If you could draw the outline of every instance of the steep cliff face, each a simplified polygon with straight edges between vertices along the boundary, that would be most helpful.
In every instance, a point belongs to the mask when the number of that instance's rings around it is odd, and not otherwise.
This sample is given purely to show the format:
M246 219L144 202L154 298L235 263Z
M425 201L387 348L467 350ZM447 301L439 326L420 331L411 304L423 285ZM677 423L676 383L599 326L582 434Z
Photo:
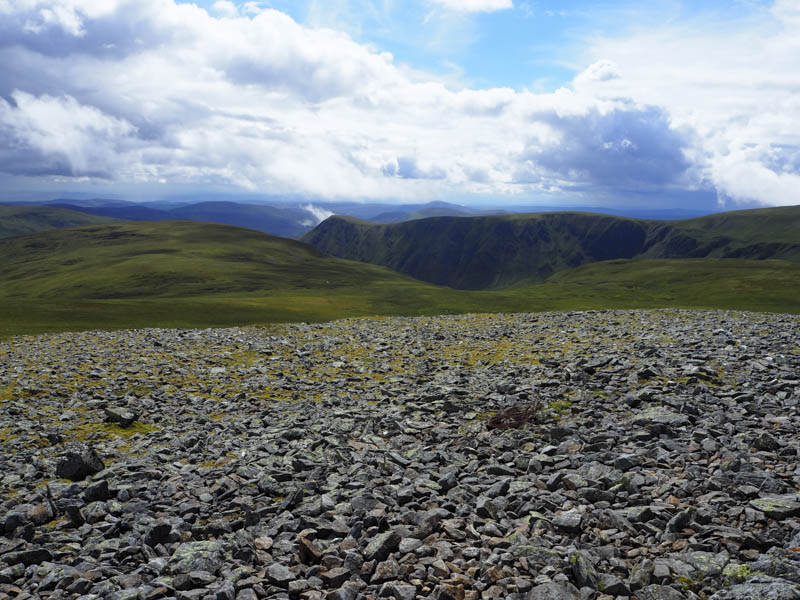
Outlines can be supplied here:
M487 289L511 286L520 282L542 281L556 272L593 262L625 258L738 258L800 260L800 207L734 212L683 221L667 222L631 219L587 213L540 213L478 217L438 217L387 225L380 225L347 217L330 217L301 239L324 254L382 265L428 282L464 289Z

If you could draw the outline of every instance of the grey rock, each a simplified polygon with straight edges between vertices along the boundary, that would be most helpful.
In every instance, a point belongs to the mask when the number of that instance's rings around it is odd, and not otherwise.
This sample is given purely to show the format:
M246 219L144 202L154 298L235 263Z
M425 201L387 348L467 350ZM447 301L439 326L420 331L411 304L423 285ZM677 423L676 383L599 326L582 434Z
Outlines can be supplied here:
M284 565L279 563L272 563L267 569L266 576L270 583L280 588L287 589L290 582L297 577L295 575L290 569Z
M677 533L688 527L691 523L696 513L696 508L690 507L679 512L673 517L672 517L667 524L666 531L674 533Z
M218 541L197 541L180 544L170 558L170 566L172 573L177 574L195 571L206 571L213 574L217 573L223 562L223 544Z
M26 566L36 565L46 561L52 561L53 557L52 553L47 548L31 548L33 549L11 552L1 555L0 559L10 566L18 564L22 564Z
M347 568L341 567L335 567L331 569L321 572L319 576L328 588L338 588L351 578L351 573Z
M785 580L772 578L768 576L761 575L754 577L745 583L735 585L729 588L718 591L711 596L710 600L754 600L758 599L771 600L800 600L800 585Z
M551 582L538 585L531 589L527 596L527 600L581 600L581 596L580 591L571 584L567 582Z
M359 590L358 586L354 584L348 583L336 590L331 592L326 595L326 600L354 600L358 596Z
M401 537L395 530L390 531L379 533L370 541L364 551L364 559L369 560L383 561L393 552L398 549Z
M631 595L631 591L630 589L621 578L613 574L605 573L600 575L598 582L597 589L603 593L613 596L624 596L626 597Z
M639 600L686 600L685 595L674 588L669 586L653 584L654 585L649 585L637 592L636 595Z
M79 481L84 479L88 476L98 473L104 469L104 464L102 460L94 449L86 446L81 452L66 452L64 456L59 460L56 470L56 476L74 481Z
M748 503L754 508L762 512L769 517L778 520L782 520L800 515L800 500L796 494L789 496L772 496L753 499Z
M573 533L580 531L583 516L576 510L570 510L554 517L552 522L555 527L568 532Z
M110 492L107 480L101 480L86 487L84 491L84 498L87 502L104 501L110 499Z
M117 424L124 428L130 427L137 420L138 415L126 409L118 407L109 407L104 409L107 420Z
M581 588L586 587L597 589L598 580L598 576L594 566L584 552L576 551L570 557L571 568L575 583Z

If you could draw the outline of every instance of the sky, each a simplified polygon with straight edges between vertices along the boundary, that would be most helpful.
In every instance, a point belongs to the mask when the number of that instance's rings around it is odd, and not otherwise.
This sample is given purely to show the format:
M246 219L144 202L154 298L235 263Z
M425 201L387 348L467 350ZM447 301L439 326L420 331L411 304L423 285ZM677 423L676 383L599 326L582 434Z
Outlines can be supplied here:
M436 200L485 205L634 206L655 209L800 205L800 0L610 1L461 0L0 0L0 191L0 199L39 193L151 200L178 194L241 194L334 201L424 202Z

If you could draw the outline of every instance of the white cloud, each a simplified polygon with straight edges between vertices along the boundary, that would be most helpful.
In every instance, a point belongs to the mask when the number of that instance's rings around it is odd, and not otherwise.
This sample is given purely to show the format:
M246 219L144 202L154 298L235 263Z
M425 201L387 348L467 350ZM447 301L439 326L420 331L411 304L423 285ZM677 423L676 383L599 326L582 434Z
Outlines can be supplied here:
M0 2L0 171L15 174L111 178L124 183L168 181L177 184L227 184L269 193L298 193L330 198L434 198L458 194L536 194L578 189L597 191L715 186L723 196L774 204L789 202L800 171L800 112L797 19L790 2L781 2L757 21L719 35L702 24L677 32L673 25L614 40L597 40L575 84L544 95L507 88L452 90L440 79L412 72L385 54L330 28L308 28L258 2L246 2L235 20L232 2L217 1L211 14L194 5L165 0L22 0ZM510 0L458 2L462 11L511 8Z
M321 207L315 206L311 203L301 206L301 208L312 214L313 220L309 221L310 226L316 225L333 215L334 213Z
M44 95L39 97L17 91L12 94L14 106L0 98L0 132L4 132L20 149L33 150L46 159L55 158L68 164L72 175L89 175L109 176L112 171L120 166L117 158L126 145L130 144L135 131L132 125L124 120L107 115L94 107L82 105L70 96L56 98Z
M584 85L607 81L619 78L620 74L617 65L611 61L607 60L601 60L592 64L575 77L574 84L579 87Z
M217 0L212 6L212 10L216 13L224 17L234 18L239 16L239 12L235 4L229 0Z
M263 2L251 0L246 2L242 6L242 12L245 14L254 15L259 14L265 10L263 6Z
M800 75L796 66L800 55L800 5L794 0L779 0L772 7L740 19L715 21L702 16L693 22L648 28L626 37L596 40L589 56L598 61L576 79L582 92L601 98L630 98L639 103L659 105L668 111L674 127L694 131L697 140L690 156L700 177L727 201L770 205L800 202L796 191L800 164L795 165L793 172L777 171L773 165L785 162L780 155L793 152L800 144ZM599 79L592 74L603 64L616 64L618 77Z
M512 0L430 0L434 3L452 11L465 12L493 12L513 8L513 4Z

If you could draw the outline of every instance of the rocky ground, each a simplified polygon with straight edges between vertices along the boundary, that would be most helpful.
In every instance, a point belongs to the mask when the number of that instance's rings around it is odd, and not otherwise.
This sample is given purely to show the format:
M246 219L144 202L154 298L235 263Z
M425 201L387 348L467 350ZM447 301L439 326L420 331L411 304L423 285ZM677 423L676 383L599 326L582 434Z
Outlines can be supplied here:
M496 598L547 600L800 598L800 318L796 316L669 310L346 320L328 324L200 331L148 330L19 337L0 343L0 598L220 599L288 598L350 600L373 598L461 600ZM517 429L488 430L488 418L506 408L539 405L534 420Z

